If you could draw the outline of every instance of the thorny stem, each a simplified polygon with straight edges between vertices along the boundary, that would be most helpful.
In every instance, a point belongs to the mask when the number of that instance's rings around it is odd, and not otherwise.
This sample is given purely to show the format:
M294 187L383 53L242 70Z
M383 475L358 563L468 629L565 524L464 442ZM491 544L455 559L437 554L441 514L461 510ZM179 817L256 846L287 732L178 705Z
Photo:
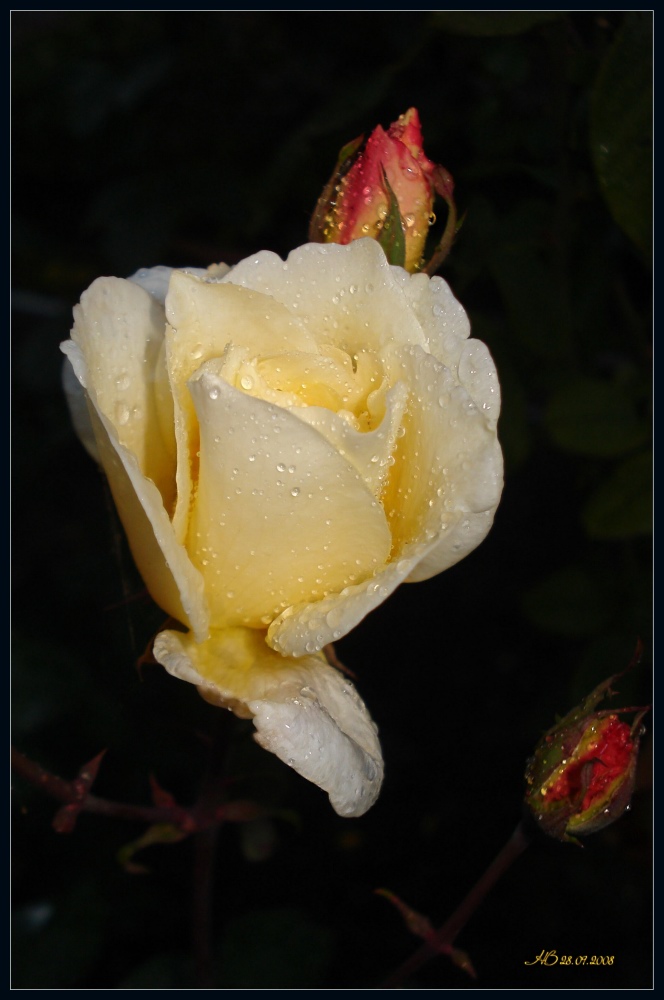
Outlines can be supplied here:
M191 808L183 808L157 786L157 805L151 807L130 805L103 799L89 794L89 786L94 778L101 755L83 769L76 780L68 781L50 773L12 747L11 768L24 779L64 804L53 825L61 832L70 832L79 810L104 816L153 825L166 823L178 827L184 834L194 834L194 850L192 932L196 971L197 988L206 989L214 988L211 941L212 937L212 906L217 835L224 820L244 821L263 814L261 809L250 802L226 802L223 775L226 730L223 726L212 741L207 769L199 797ZM57 823L58 816L68 807L73 809L72 823Z
M80 811L133 822L153 824L170 824L177 827L185 834L193 834L225 821L241 822L256 818L264 814L263 810L252 802L241 800L223 802L219 793L214 799L205 792L192 807L184 807L175 803L171 805L143 806L117 802L101 798L86 792L83 796L76 780L68 781L50 773L12 747L11 754L11 768L23 778L49 795L66 805L75 804Z
M397 988L423 965L437 954L450 953L454 942L457 936L480 905L493 886L525 850L532 843L521 822L520 822L502 849L448 920L405 962L393 972L383 984L381 988Z

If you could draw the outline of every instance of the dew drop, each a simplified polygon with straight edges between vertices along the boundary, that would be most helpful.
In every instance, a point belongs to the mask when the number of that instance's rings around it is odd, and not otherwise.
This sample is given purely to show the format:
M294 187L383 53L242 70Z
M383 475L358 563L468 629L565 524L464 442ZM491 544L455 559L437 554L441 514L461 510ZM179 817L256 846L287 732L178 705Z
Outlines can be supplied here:
M116 406L115 411L117 423L120 425L125 425L128 421L130 416L130 412L128 407L123 403L118 403Z
M300 494L300 488L298 487L293 487L291 490L291 494L294 498Z

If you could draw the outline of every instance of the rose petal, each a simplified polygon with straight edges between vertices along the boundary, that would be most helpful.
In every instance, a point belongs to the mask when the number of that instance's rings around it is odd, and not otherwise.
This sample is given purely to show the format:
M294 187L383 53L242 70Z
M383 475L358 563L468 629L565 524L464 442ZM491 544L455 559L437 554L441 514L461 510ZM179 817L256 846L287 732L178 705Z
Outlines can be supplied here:
M169 631L159 633L154 644L154 657L173 675L196 685L207 699L231 709L242 717L252 717L257 731L255 740L306 778L328 792L333 808L341 816L356 817L367 811L377 798L383 777L383 762L376 728L353 685L321 657L307 656L297 660L285 658L273 652L265 645L263 633L247 629L225 629L213 633L207 642L197 645L188 634Z
M106 474L138 568L154 600L170 615L189 623L201 640L208 632L208 615L201 577L184 549L175 539L166 507L174 488L169 453L163 441L152 382L145 374L156 361L163 332L163 311L143 289L123 279L98 279L85 294L76 310L72 339L60 347L69 359L79 383L86 389L99 459Z
M163 310L149 294L132 282L115 278L100 278L82 295L80 304L74 308L75 323L71 336L80 349L87 372L93 373L92 379L86 379L89 396L95 396L95 405L115 428L119 443L135 455L142 473L156 484L161 493L165 507L170 510L174 502L175 470L172 460L173 445L165 440L155 393L155 382L159 380L159 357L164 335L165 318Z
M428 544L424 543L409 546L398 561L390 563L374 577L356 585L350 586L320 601L298 604L289 608L273 621L268 629L267 644L284 655L301 656L306 652L319 650L350 632L368 613L384 601L405 579L430 548L435 545L435 540Z
M128 279L144 288L157 301L164 306L174 268L161 265L150 268L142 268L137 271ZM183 267L176 270L202 278L218 280L230 271L230 266L223 264L216 264L206 268Z
M470 515L496 510L502 487L502 457L496 442L494 421L486 418L482 411L444 365L418 348L403 348L399 354L399 368L418 404L409 407L404 418L405 435L396 442L395 462L383 500L394 541L394 551L398 555L411 543L446 536L438 572L458 561L469 549L457 538L452 542L447 536ZM483 518L478 523L490 528L490 519ZM476 533L471 531L473 546L479 543Z
M464 309L454 296L447 283L439 275L429 278L424 274L408 275L400 268L393 268L396 278L402 282L403 293L410 307L416 315L424 334L426 349L446 365L456 376L459 359L464 343L470 335L470 324Z
M236 624L262 627L291 604L323 597L379 570L389 557L391 538L382 508L354 468L319 433L287 410L248 395L228 385L223 376L223 361L208 361L188 383L200 426L200 462L199 481L187 547L205 579L207 596L214 611L213 628Z
M76 377L69 358L65 358L62 369L62 383L72 423L76 434L90 456L98 463L100 462L99 454L88 408L86 394L84 389Z
M445 366L419 348L404 348L395 352L390 363L399 372L418 404L407 408L402 422L406 433L396 441L395 460L383 498L393 537L392 561L372 579L330 595L325 600L295 605L282 613L269 627L267 642L281 653L298 656L305 650L316 650L348 633L366 614L385 600L401 582L425 579L456 563L481 542L490 529L502 486L502 456L496 438L493 420L485 416Z
M380 494L390 469L391 455L397 439L409 393L404 383L401 382L385 393L385 414L379 427L372 431L364 432L355 429L349 421L326 409L319 407L305 407L291 408L291 412L314 428L357 470L377 498Z
M331 244L307 244L291 252L285 263L275 254L265 251L236 265L222 281L265 293L283 304L294 315L301 316L308 329L314 333L318 344L331 343L352 355L361 351L374 351L379 357L388 344L410 344L424 346L425 340L420 324L404 297L402 289L377 242L371 239L359 239L346 246Z
M232 343L248 347L253 357L289 350L315 350L315 344L298 319L292 316L282 305L266 296L217 281L206 281L191 275L175 271L172 276L166 301L166 313L170 326L166 336L167 352L166 362L175 406L175 430L178 452L177 479L177 503L173 520L178 541L184 541L187 532L193 484L197 467L198 437L195 413L186 382L205 361L222 356L227 345Z

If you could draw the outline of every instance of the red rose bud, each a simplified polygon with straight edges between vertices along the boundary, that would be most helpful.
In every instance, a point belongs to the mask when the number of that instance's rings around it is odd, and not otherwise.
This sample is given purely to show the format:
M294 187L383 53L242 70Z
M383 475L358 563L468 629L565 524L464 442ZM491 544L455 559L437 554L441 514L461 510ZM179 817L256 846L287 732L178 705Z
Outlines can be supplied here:
M399 264L412 273L420 269L429 226L435 218L432 213L434 193L437 188L436 165L426 157L422 147L422 135L418 112L412 107L385 131L377 125L361 152L362 136L342 149L334 172L319 201L311 223L310 236L312 241L346 244L361 237L372 237L381 243L390 263ZM447 172L443 171L448 183L451 198L452 179Z
M618 819L628 807L634 786L642 719L648 709L619 709L614 712L593 710L619 675L614 675L595 689L588 698L544 735L528 764L526 774L527 789L525 803L542 830L549 835L561 840L574 841L576 836L594 833ZM638 712L632 726L620 719L619 714Z

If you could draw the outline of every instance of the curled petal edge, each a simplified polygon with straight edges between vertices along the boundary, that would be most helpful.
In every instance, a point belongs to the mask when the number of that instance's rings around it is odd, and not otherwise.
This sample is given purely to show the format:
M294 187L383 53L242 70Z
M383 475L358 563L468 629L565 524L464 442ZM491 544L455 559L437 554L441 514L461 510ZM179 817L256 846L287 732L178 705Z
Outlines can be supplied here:
M334 810L342 817L360 817L374 804L380 791L384 770L377 729L357 691L347 678L327 663L322 656L307 656L297 659L280 656L267 646L262 632L241 627L213 631L209 640L198 645L190 634L166 630L155 637L154 657L172 675L195 685L206 700L231 710L240 717L252 719L256 729L255 740L304 777L327 792Z

